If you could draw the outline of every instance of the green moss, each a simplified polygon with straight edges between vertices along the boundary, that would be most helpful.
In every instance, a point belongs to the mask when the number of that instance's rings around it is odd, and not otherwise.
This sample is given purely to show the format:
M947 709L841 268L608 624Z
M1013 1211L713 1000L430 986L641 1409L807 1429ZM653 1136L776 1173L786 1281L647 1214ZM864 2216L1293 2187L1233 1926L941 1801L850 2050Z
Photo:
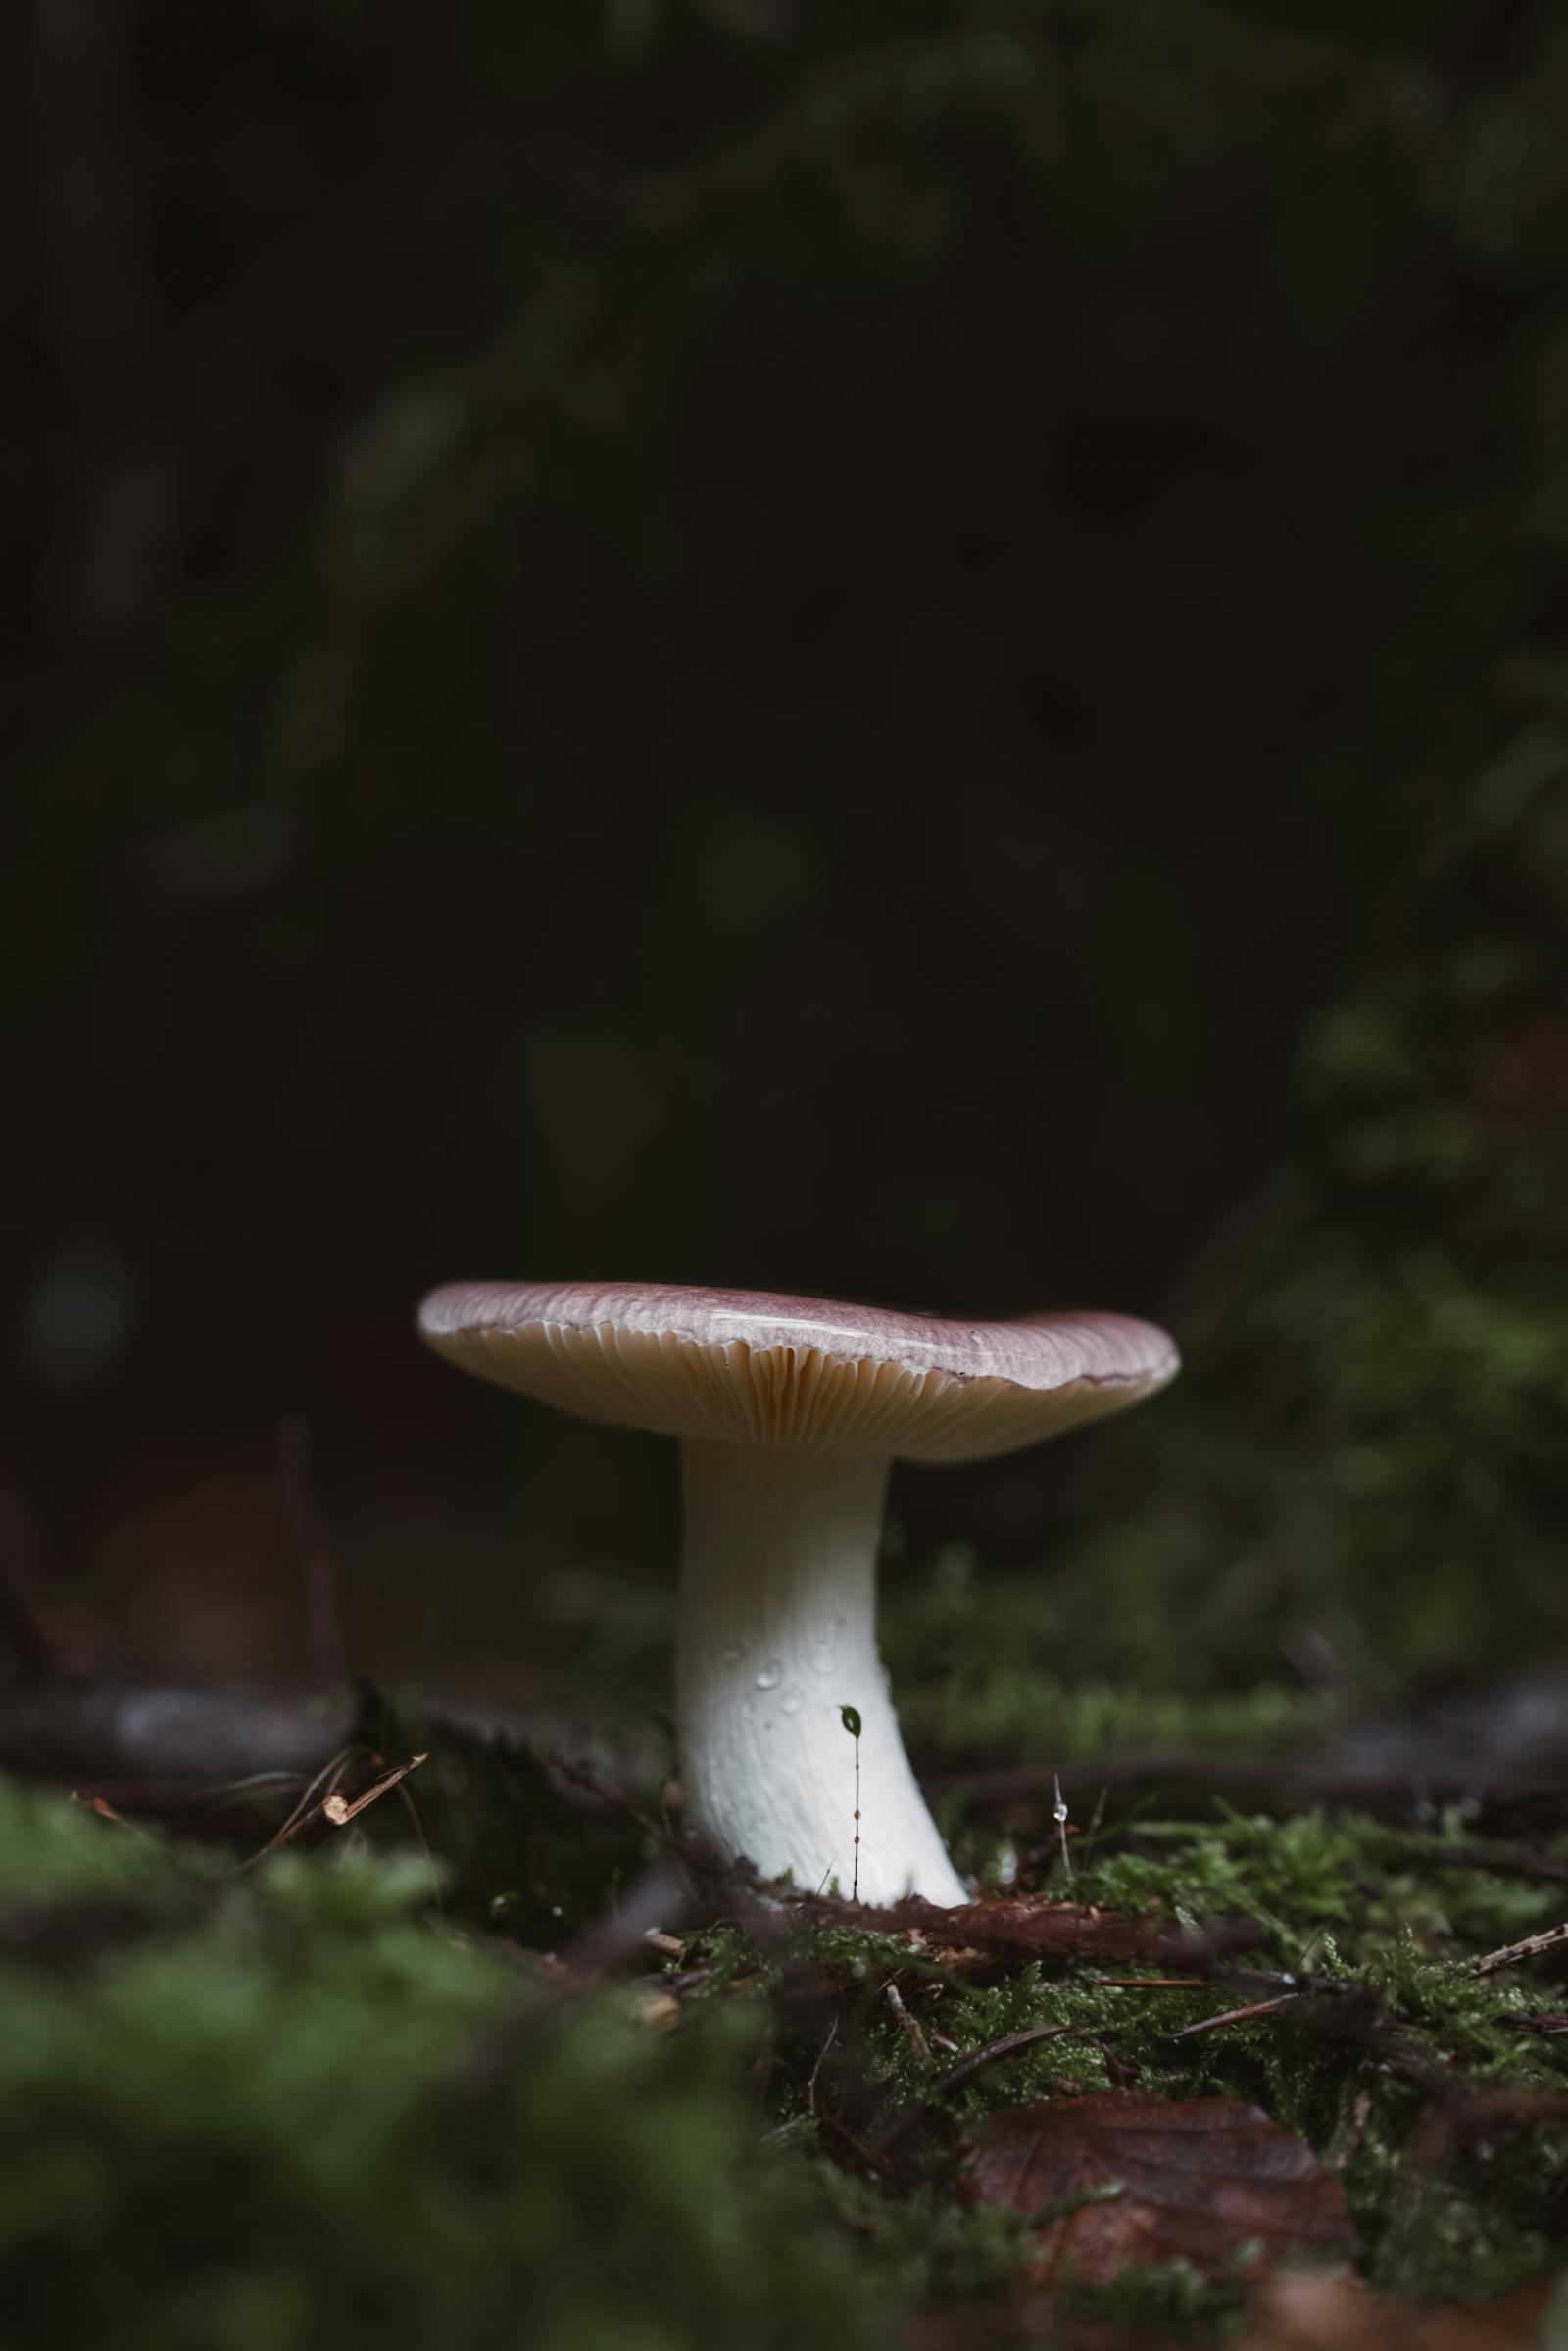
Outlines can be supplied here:
M858 2019L883 2124L915 2098L934 2102L918 2138L922 2161L938 2166L986 2112L1042 2097L1129 2086L1179 2098L1211 2093L1256 2102L1343 2171L1373 2281L1394 2294L1486 2298L1548 2268L1568 2172L1568 2126L1552 2111L1491 2122L1479 2142L1458 2122L1446 2132L1430 2098L1444 2068L1455 2089L1560 2090L1568 2086L1568 2051L1524 2025L1539 1996L1516 1981L1474 1973L1474 1949L1552 1916L1557 1889L1434 1862L1435 1841L1362 1819L1311 1815L1281 1823L1226 1815L1214 1824L1139 1822L1130 1833L1140 1849L1115 1851L1077 1875L1078 1896L1160 1920L1241 1912L1264 1921L1271 1937L1257 1964L1309 1970L1352 2002L1342 2023L1326 1994L1302 2017L1268 2013L1183 2039L1182 2028L1248 2002L1246 1986L1155 1987L1108 1980L1151 1970L1054 1964L943 1972L884 1938L862 1937ZM1179 2269L1126 2278L1108 2295L1074 2296L1073 2309L1175 2340L1221 2341L1238 2324L1238 2296ZM944 2094L939 2081L963 2056L1041 2025L1062 2030ZM925 2055L877 1986L894 1977L931 2054ZM1365 2037L1366 2025L1411 2051L1413 2074ZM830 1946L843 1965L853 1935Z
M1498 2135L1482 2148L1445 2144L1439 2132L1428 2145L1409 2137L1377 2139L1347 2169L1346 2183L1363 2245L1363 2266L1372 2284L1395 2297L1486 2301L1561 2265L1560 2208L1565 2175L1565 2148L1561 2134L1533 2131Z
M1334 1721L1338 1710L1327 1697L1260 1676L1239 1690L1214 1689L1211 1677L1197 1672L1186 1690L1170 1645L1168 1597L1156 1574L1136 1592L1118 1593L1115 1613L1082 1590L1070 1567L1050 1577L990 1569L966 1544L951 1543L917 1568L895 1563L884 1578L880 1629L906 1731L913 1745L953 1758L1071 1761L1126 1748L1265 1753L1316 1733ZM1118 1646L1108 1650L1105 1634L1114 1625ZM903 1541L894 1528L891 1548L899 1552Z
M1252 2099L1343 2169L1372 2279L1395 2294L1500 2292L1547 2265L1568 2173L1568 2132L1550 2113L1430 2143L1430 2084L1338 2023L1327 1995L1315 2015L1265 2014L1185 2038L1181 2029L1247 2001L1245 1984L1143 1985L1137 1964L943 1965L900 1935L830 1925L756 1944L733 1923L694 1939L671 1969L702 1972L673 2033L650 2032L625 1989L562 1994L503 1939L473 1939L433 1910L426 1854L376 1855L352 1839L245 1870L101 1821L62 1800L0 1788L0 1886L43 1894L50 1917L98 1923L63 1961L45 1948L0 1962L0 2245L10 2335L24 2351L91 2342L110 2351L309 2351L367 2329L383 2346L484 2346L526 2309L530 2344L665 2347L868 2341L891 2311L1004 2296L1027 2240L1019 2216L963 2210L952 2191L963 2136L997 2106L1113 2087ZM1556 1888L1435 1862L1434 1841L1358 1818L1221 1816L1209 1823L1135 1821L1081 1854L1076 1894L1152 1923L1240 1912L1265 1924L1261 1965L1310 1970L1458 2084L1534 2092L1568 2082L1560 2042L1523 2028L1535 1995L1519 1982L1474 1973L1474 1948L1550 1918ZM1237 2325L1237 2294L1175 2266L1063 2307L1174 2341L1222 2343ZM961 2058L1038 2025L1060 2030L947 2092L940 2083ZM891 2184L856 2155L915 2101ZM498 1821L523 1788L499 1756Z
M734 1923L696 1938L671 1971L702 1971L673 2034L649 2031L623 1989L562 1995L505 1939L462 1932L458 1920L562 1940L566 1909L603 1909L646 1841L635 1822L593 1815L566 1876L551 1875L578 1813L536 1766L509 1751L462 1742L434 1763L420 1815L438 1852L374 1852L355 1837L250 1869L97 1819L83 1807L0 1785L0 1907L46 1932L0 1963L0 2241L9 2339L24 2351L312 2351L367 2328L382 2346L484 2346L525 2309L531 2345L562 2351L585 2339L631 2351L871 2340L892 2311L1004 2297L1027 2243L1019 2216L964 2210L952 2191L963 2137L996 2107L1127 2085L1178 2098L1209 2093L1253 2100L1342 2169L1372 2281L1395 2295L1500 2293L1550 2264L1568 2179L1568 2131L1549 2111L1432 2137L1431 2069L1469 2088L1531 2092L1568 2087L1568 2050L1526 2025L1540 1995L1519 1979L1474 1973L1474 1954L1552 1922L1559 1886L1451 1863L1463 1824L1425 1837L1353 1816L1135 1818L1079 1844L1075 1895L1152 1924L1241 1914L1265 1928L1256 1965L1310 1972L1417 2055L1416 2074L1338 2022L1329 1995L1305 2015L1266 2014L1183 2038L1183 2028L1248 2001L1246 1983L1149 1986L1138 1964L944 1965L902 1935L829 1925L756 1943ZM1238 2296L1176 2266L1070 2296L1061 2311L1193 2344L1224 2342L1237 2327ZM861 2176L857 2151L915 2101L894 2180ZM961 2058L1040 2025L1058 2030L947 2092L940 2083ZM533 2019L487 2089L475 2060L519 2014ZM402 1816L385 1806L367 1825L395 1836Z
M76 1901L127 1901L169 1906L190 1897L197 1884L216 1875L208 1857L193 1849L176 1856L161 1838L129 1828L110 1832L90 1808L0 1778L0 1908L26 1908Z
M1548 1925L1557 1912L1560 1891L1552 1885L1432 1861L1435 1842L1452 1850L1453 1840L1414 1837L1359 1816L1331 1816L1317 1810L1287 1819L1240 1815L1222 1808L1216 1823L1137 1822L1128 1833L1133 1848L1079 1868L1077 1889L1082 1896L1121 1910L1158 1900L1184 1919L1229 1913L1256 1918L1270 1931L1273 1963L1297 1969L1313 1960L1330 1929L1341 1947L1376 1950L1410 1935L1424 1947L1495 1947Z
M756 2037L742 2013L715 2014L674 2042L635 2023L622 1992L564 1997L418 1913L430 1880L421 1856L386 1862L348 1847L214 1883L199 1915L126 1943L115 1938L67 1972L32 1958L0 1963L0 2255L8 2344L157 2351L309 2351L364 2338L389 2348L489 2346L525 2325L528 2343L564 2351L585 2341L645 2351L693 2342L778 2345L808 2340L829 2309L839 2339L860 2340L865 2305L849 2246L808 2170L759 2152L746 2089ZM57 1890L87 1894L94 1871L161 1892L184 1860L47 1800L3 1793L9 1884L25 1879L31 1851ZM501 2021L528 2003L534 2023L490 2088L474 2087L474 2059Z

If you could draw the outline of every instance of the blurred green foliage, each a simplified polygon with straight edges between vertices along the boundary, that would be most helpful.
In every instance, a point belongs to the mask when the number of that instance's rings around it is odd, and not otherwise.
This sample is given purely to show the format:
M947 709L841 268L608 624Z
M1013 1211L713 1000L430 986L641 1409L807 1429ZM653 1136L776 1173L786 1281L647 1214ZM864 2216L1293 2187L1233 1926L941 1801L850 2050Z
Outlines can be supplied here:
M1527 726L1450 808L1436 883L1428 846L1417 852L1384 951L1354 995L1316 1023L1306 1053L1302 1144L1277 1195L1230 1245L1189 1331L1190 1383L1138 1434L1152 1498L1117 1523L1052 1597L1064 1624L1090 1592L1131 1611L1141 1634L1112 1653L1125 1671L1142 1640L1146 1671L1195 1684L1269 1671L1279 1638L1302 1623L1322 1634L1350 1683L1367 1690L1454 1663L1486 1669L1563 1650L1568 1627L1561 1533L1568 1520L1568 745L1532 710ZM1089 1639L1073 1650L1103 1658L1088 1609Z
M1568 486L1563 25L1530 0L1227 6L883 0L849 17L769 0L531 8L190 8L160 0L74 106L86 62L40 58L37 142L108 190L137 334L104 298L100 250L41 162L24 305L37 363L13 382L16 777L0 889L0 1041L27 1120L8 1172L14 1516L144 1651L233 1652L214 1545L276 1584L265 1432L284 1404L318 1429L371 1665L549 1642L495 1563L654 1558L671 1510L652 1450L606 1452L448 1384L406 1344L411 1298L463 1267L761 1281L1004 1311L1052 1298L1153 1308L1189 1343L1187 1390L1085 1457L905 1482L899 1498L916 1557L961 1531L991 1559L1063 1558L1103 1518L1054 1671L1246 1679L1306 1621L1360 1674L1555 1639L1561 1447L1567 676L1558 650ZM232 1497L205 1547L147 1498L157 1481Z
M11 1937L0 1961L0 2268L4 2341L18 2350L312 2351L366 2334L392 2348L605 2345L616 2351L672 2351L694 2343L781 2346L816 2340L827 2313L836 2340L869 2343L872 2306L820 2195L790 2158L759 2154L745 2088L754 2036L734 2010L676 2045L637 2023L627 1993L559 1994L503 1944L483 1948L423 1916L430 1877L423 1859L279 1857L258 1876L195 1865L141 1836L0 1784L0 1913L33 1915L36 1953ZM112 1887L147 1904L144 1932L128 1938L123 1920L65 1963L49 1957L43 1921ZM194 1865L205 1896L199 1916L169 1925ZM505 2035L521 2011L537 2021L512 2053Z

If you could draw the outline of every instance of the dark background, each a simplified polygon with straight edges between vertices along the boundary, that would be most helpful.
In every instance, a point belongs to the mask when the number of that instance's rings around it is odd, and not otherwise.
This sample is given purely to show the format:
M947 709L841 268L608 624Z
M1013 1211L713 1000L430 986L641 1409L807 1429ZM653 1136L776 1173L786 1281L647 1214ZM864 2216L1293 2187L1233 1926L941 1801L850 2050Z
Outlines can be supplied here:
M308 1662L300 1561L276 1463L279 1420L301 1414L344 1581L344 1649L368 1668L542 1694L556 1655L657 1636L675 1530L669 1448L576 1427L454 1377L410 1336L420 1291L456 1276L681 1279L845 1293L980 1314L1087 1303L1168 1319L1190 1375L1151 1416L994 1469L900 1474L896 1521L912 1577L971 1542L1013 1605L1032 1592L1062 1668L1191 1684L1291 1674L1303 1629L1351 1680L1538 1653L1565 1636L1568 766L1568 28L1547 5L555 5L36 0L13 32L3 504L5 813L0 1514L6 1574L68 1641L159 1673L293 1672Z

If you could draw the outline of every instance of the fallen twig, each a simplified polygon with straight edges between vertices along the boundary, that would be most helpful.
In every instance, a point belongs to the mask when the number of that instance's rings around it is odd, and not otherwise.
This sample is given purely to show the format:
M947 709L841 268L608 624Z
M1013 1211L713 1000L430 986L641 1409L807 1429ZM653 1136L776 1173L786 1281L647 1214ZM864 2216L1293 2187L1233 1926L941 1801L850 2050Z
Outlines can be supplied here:
M1472 1962L1476 1974L1486 1974L1527 1958L1532 1958L1568 1943L1568 1923L1564 1923L1485 1955Z
M921 2025L908 2009L895 1981L890 1979L884 1986L885 1996L922 2064L930 2062L931 2051Z
M319 1816L354 1759L357 1749L348 1745L327 1761L306 1787L284 1821L269 1840L240 1865L244 1870L255 1867L294 1839L312 1820Z
M807 2100L808 2110L813 2117L817 2117L816 2088L823 2065L836 2038L840 2028L841 2018L836 2014L830 2025L828 2033L815 2058L807 2086Z
M367 1790L350 1803L335 1791L325 1797L320 1807L323 1817L334 1827L343 1827L389 1791L403 1783L409 1775L429 1760L428 1752L416 1753L406 1762L389 1770Z
M1199 1977L1125 1977L1121 1978L1100 1977L1094 1980L1104 1987L1172 1990L1201 1989L1206 1980Z
M335 1829L343 1827L405 1781L411 1773L429 1760L427 1753L417 1753L406 1762L383 1772L371 1786L351 1801L339 1793L339 1784L354 1761L358 1750L348 1747L317 1776L286 1819L266 1844L239 1866L251 1869L295 1839L320 1819Z
M937 2100L966 2085L985 2069L1043 2041L1069 2036L1092 2037L1091 2028L1064 2024L1029 2028L1002 2037L967 2056L935 2082L927 2094L906 2104L878 2134L877 2147L885 2152L930 2111Z
M1182 2039L1279 2011L1300 1997L1298 1993L1287 1992L1195 2022L1179 2030L1172 2037Z

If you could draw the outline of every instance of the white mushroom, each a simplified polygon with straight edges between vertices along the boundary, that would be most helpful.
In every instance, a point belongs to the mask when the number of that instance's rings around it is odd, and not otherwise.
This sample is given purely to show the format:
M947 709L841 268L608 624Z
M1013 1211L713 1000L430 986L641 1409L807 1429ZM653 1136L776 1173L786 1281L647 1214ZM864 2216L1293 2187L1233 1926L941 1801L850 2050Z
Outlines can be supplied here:
M587 1418L679 1437L685 1516L676 1679L680 1771L689 1814L730 1857L748 1856L761 1875L815 1889L832 1882L877 1904L914 1892L943 1905L966 1899L905 1754L875 1641L876 1559L889 1467L895 1456L936 1463L991 1457L1132 1404L1175 1376L1176 1347L1156 1326L1121 1316L1072 1312L980 1325L810 1298L638 1285L471 1284L446 1286L423 1300L417 1328L432 1347L463 1368ZM859 1844L856 1847L856 1748L844 1726L845 1705L859 1714Z

